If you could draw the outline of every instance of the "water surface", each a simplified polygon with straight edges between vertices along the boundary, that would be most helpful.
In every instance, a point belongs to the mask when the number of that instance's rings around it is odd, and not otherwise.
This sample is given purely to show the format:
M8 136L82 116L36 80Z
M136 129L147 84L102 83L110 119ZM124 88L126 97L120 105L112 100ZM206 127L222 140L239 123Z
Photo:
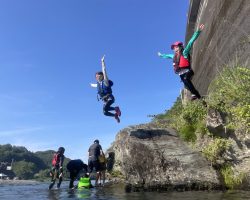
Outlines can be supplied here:
M243 200L250 199L250 191L226 191L228 192L214 191L210 192L204 191L180 192L136 192L126 193L123 188L118 186L106 187L101 187L89 189L75 190L68 190L68 182L63 182L61 189L57 190L48 190L49 183L37 183L17 185L0 185L0 200L16 200L29 200L34 199L38 200L49 199L53 200L62 199L87 199L116 200L178 200L239 200Z

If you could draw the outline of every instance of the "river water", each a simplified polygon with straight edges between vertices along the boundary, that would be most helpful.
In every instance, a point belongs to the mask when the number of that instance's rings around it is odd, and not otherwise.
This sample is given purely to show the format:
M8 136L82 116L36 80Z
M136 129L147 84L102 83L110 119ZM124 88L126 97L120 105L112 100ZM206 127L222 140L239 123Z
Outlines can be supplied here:
M68 190L68 183L64 182L59 190L48 190L49 183L37 183L17 185L0 184L0 200L16 200L29 200L33 199L38 200L49 199L53 200L66 199L89 199L93 200L97 199L104 200L168 200L243 200L250 199L250 191L229 191L225 192L215 191L209 192L205 191L179 192L136 192L126 193L123 188L117 186L107 187L101 187L89 189L75 190Z

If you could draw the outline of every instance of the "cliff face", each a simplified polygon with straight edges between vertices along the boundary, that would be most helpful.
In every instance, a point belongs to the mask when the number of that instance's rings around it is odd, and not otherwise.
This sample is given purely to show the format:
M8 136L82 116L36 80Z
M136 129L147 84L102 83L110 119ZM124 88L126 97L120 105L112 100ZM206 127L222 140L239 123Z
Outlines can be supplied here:
M151 124L146 125L125 128L117 134L115 141L108 151L114 156L114 162L113 169L121 172L129 183L136 187L157 189L161 188L166 189L212 189L221 188L223 182L212 167L210 163L201 155L199 151L195 151L179 138L173 130L169 129L160 129ZM205 27L198 39L194 44L192 52L192 67L195 73L192 81L203 96L207 94L209 84L221 70L223 67L227 67L234 63L244 65L249 67L250 47L250 0L190 0L190 4L186 35L186 42L188 41L199 24L204 23ZM250 141L248 136L241 133L229 133L223 123L214 125L210 124L209 126L214 135L220 137L229 139L232 145L231 149L226 152L227 155L223 155L224 160L218 162L231 162L236 172L249 174L249 155ZM197 149L201 149L208 144L211 138L207 137L206 142L204 138L199 141ZM248 182L245 188L250 187ZM210 121L213 121L212 116Z
M117 134L116 139L112 146L108 151L114 153L115 159L115 164L112 170L117 170L123 173L126 178L133 187L138 187L146 189L181 189L185 190L194 189L212 189L220 187L219 181L215 170L213 170L209 162L208 162L202 157L200 153L193 150L179 138L173 130L169 129L161 129L155 128L151 125L144 125L140 126L130 127L124 129Z
M192 55L192 66L195 72L193 79L195 85L202 95L206 95L209 84L219 72L226 65L237 62L237 63L249 66L250 48L250 1L248 0L190 0L190 4L186 34L186 41L187 43L193 33L197 28L199 24L203 23L205 27L201 34L195 43L194 43Z

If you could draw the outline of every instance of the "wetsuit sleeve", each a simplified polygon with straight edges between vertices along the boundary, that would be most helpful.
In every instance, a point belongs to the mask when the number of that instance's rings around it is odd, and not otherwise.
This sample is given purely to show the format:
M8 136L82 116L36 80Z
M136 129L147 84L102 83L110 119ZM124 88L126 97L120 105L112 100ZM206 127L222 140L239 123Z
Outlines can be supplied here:
M64 157L64 155L61 155L60 158L59 167L63 167Z
M93 83L90 83L90 86L94 88L97 88L97 84Z
M108 87L109 86L109 82L106 70L106 66L104 60L102 62L102 70L104 77L104 84Z
M162 58L169 59L173 59L174 58L174 54L161 54L160 57Z
M185 48L183 52L183 56L186 58L188 58L188 56L195 40L197 39L201 32L202 31L196 31L191 38Z

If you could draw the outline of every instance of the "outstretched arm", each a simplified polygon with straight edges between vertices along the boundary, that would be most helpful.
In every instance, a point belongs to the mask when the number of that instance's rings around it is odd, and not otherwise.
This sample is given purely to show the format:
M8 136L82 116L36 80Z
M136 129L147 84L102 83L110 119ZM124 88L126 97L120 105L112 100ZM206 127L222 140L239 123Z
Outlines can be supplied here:
M109 86L108 75L107 77L106 67L104 59L105 59L105 55L104 55L101 60L102 66L102 70L104 77L104 82L106 86Z
M172 54L163 54L159 52L158 51L158 56L162 58L169 59L173 59L174 55Z
M192 47L195 40L197 39L201 32L204 28L204 24L201 24L198 29L193 35L186 46L183 52L183 56L186 58L187 58L190 51Z
M95 83L90 83L90 86L94 88L97 88L97 84Z

